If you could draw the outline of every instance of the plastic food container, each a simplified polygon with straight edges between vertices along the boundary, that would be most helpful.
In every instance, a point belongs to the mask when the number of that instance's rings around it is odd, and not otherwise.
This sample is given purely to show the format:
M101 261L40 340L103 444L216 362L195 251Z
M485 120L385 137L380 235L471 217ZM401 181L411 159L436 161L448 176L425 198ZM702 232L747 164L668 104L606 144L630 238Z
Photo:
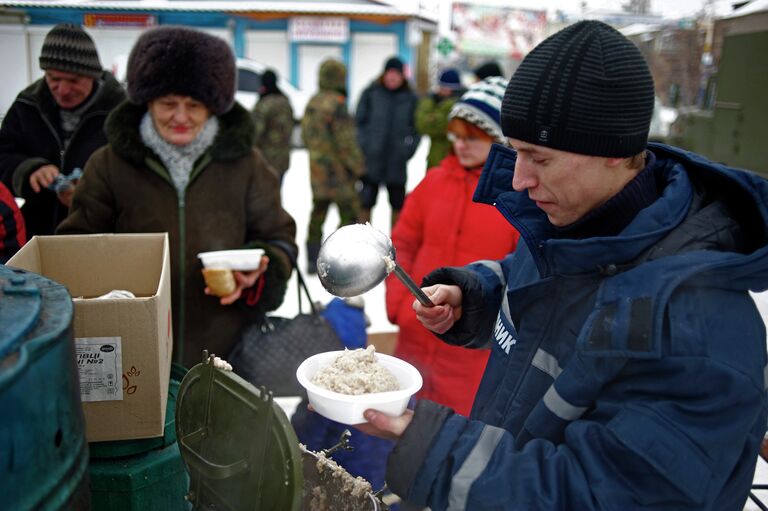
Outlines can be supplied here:
M198 256L206 268L225 268L238 271L250 271L258 269L262 257L265 253L263 249L243 249L241 250L229 250L206 252L199 253Z
M375 355L377 362L390 370L399 383L401 390L357 395L340 394L316 385L310 381L319 369L332 363L336 357L344 353L344 351L333 351L318 354L308 358L298 367L296 374L299 383L306 389L309 401L317 413L329 419L345 424L352 425L366 422L362 413L367 409L374 409L390 416L400 416L405 410L409 400L422 386L422 377L416 368L404 361L394 357L379 353Z

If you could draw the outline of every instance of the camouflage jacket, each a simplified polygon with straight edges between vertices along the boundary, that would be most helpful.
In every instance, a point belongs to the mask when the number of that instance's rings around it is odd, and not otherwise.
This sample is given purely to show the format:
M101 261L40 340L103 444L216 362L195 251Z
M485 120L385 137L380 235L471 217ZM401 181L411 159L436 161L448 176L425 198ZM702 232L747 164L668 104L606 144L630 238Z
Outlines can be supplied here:
M321 69L320 92L313 96L308 104L301 124L303 141L309 152L312 190L315 198L332 198L336 195L338 187L353 184L364 172L364 162L361 150L358 145L354 120L348 113L345 96L338 91L343 90L344 80L337 83L343 75L340 70L332 69L338 73L335 77L324 65ZM343 64L334 62L333 64L341 66Z
M427 161L428 169L438 166L443 158L447 156L451 149L451 145L446 136L448 121L448 116L453 106L458 100L460 96L453 96L445 98L437 98L435 94L420 98L415 113L415 126L419 134L430 136L430 148Z
M261 98L255 106L252 114L256 129L254 145L260 150L267 161L279 174L283 174L289 167L291 136L294 124L293 112L289 101L283 94L270 94Z

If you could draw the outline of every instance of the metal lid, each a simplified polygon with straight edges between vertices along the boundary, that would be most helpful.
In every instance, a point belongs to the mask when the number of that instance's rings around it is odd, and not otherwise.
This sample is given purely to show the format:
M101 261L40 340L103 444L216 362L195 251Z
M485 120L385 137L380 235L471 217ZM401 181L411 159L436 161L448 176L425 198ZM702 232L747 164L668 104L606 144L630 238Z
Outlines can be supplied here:
M0 312L0 361L17 351L23 342L28 339L28 334L43 323L48 323L44 332L35 331L35 337L51 338L68 328L71 318L72 306L71 299L63 286L35 274L0 265L0 297L3 303ZM51 311L47 322L41 321L44 300ZM47 296L42 295L41 289L47 290Z
M301 502L303 482L301 456L298 441L286 415L264 388L258 389L230 371L223 371L213 366L213 358L204 353L204 362L193 367L182 380L176 406L176 431L180 449L190 477L190 492L187 499L198 509L257 510L261 509L298 510Z

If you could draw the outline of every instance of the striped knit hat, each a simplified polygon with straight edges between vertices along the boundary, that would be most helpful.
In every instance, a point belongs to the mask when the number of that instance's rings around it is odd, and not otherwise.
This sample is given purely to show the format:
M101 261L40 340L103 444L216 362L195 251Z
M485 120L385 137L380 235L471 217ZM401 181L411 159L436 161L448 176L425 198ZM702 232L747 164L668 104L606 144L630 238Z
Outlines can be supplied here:
M44 40L39 60L41 70L53 70L74 73L80 75L96 78L102 74L102 68L95 45L91 37L78 25L62 23L55 26L48 32Z
M449 114L448 119L459 118L475 125L487 133L498 143L507 145L500 123L500 110L507 85L507 81L501 77L496 76L487 78L470 86L469 88L454 105Z
M506 136L534 144L586 155L610 157L629 157L640 153L645 149L654 105L654 86L652 77L643 56L635 45L613 28L601 22L589 20L576 23L554 34L535 47L524 59L510 80L501 110L501 125Z

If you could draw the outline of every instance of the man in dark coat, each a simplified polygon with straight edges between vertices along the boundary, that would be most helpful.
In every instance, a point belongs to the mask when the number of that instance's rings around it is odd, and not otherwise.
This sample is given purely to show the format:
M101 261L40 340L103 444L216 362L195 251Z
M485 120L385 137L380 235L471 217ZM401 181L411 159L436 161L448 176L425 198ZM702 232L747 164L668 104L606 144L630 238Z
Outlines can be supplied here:
M382 75L363 92L356 111L356 121L358 129L358 139L365 158L366 168L366 175L362 178L363 186L361 193L361 221L370 220L370 210L375 204L380 184L386 185L392 210L392 224L394 224L404 201L407 176L406 167L407 162L414 154L420 138L414 126L414 115L418 99L405 78L403 62L395 56L387 60Z
M39 60L40 66L46 74L19 94L7 114L0 129L0 175L4 184L25 200L22 210L29 236L53 234L57 225L66 217L77 180L87 160L95 150L107 142L102 128L107 115L125 96L121 86L110 73L103 71L92 39L79 25L58 24L46 35Z

